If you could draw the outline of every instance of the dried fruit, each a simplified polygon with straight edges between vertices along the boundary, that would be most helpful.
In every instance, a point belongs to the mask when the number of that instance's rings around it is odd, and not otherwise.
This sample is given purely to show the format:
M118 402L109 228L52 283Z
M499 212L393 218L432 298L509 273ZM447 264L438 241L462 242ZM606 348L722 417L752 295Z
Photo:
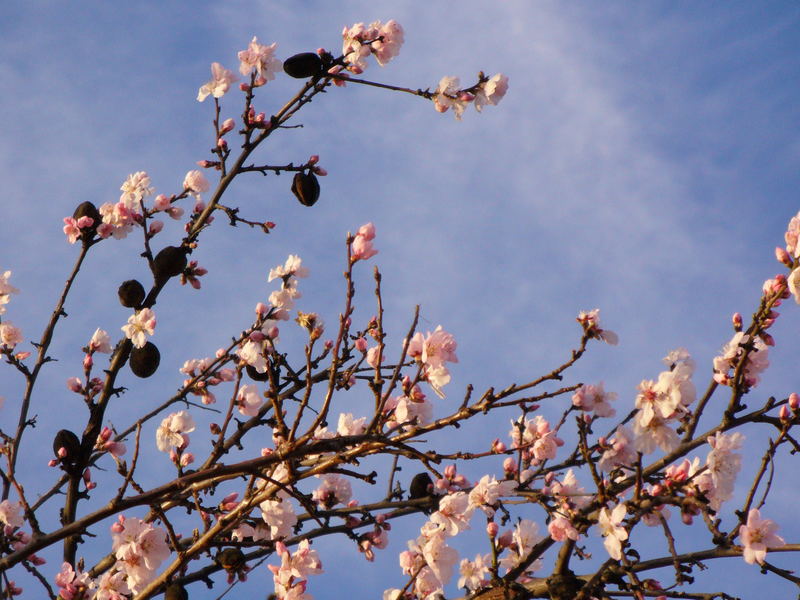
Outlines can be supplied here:
M252 380L261 382L269 380L269 371L265 371L264 373L259 373L253 366L248 364L245 368L247 374Z
M292 77L297 78L306 78L318 75L323 71L323 64L322 60L318 54L309 52L294 55L285 60L283 64L283 68L286 73Z
M181 585L177 583L171 583L165 590L164 600L188 600L189 596L185 588Z
M145 290L141 283L134 279L123 282L118 289L118 296L120 301L123 306L133 308L139 308L141 305L145 297Z
M63 429L56 433L53 443L53 451L63 465L74 465L80 456L81 448L81 443L76 434L69 430ZM62 451L64 454L62 457Z
M182 248L173 246L167 246L160 251L155 257L153 263L153 273L156 281L162 281L181 274L187 265L186 251Z
M219 552L216 557L216 560L219 565L229 573L237 573L245 567L246 563L244 555L240 549L234 547L230 548L227 548Z
M131 351L129 363L132 371L135 375L141 378L147 378L154 374L158 367L160 362L160 353L154 343L147 341L143 347L139 348L134 347Z
M414 476L409 486L409 499L416 499L428 497L432 494L433 486L433 482L430 476L427 472L423 472Z
M320 193L320 187L316 176L312 173L308 173L298 172L293 179L291 190L297 198L301 204L309 207L314 205L318 200Z
M73 214L73 217L76 221L83 217L90 217L93 221L91 226L83 230L82 235L83 238L89 240L93 237L96 232L98 226L101 222L102 218L98 210L94 204L88 201L84 201L77 206Z

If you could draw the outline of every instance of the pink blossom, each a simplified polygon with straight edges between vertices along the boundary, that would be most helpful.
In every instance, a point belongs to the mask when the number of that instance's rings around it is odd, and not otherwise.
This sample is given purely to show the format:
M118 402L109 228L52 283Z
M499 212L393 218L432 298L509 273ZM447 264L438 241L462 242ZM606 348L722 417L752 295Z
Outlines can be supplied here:
M493 516L499 501L500 497L512 495L517 483L513 481L506 481L498 482L494 476L484 475L473 488L469 494L469 501L471 506L481 509L489 517Z
M582 325L586 334L591 338L599 339L610 345L618 345L618 338L617 334L611 331L600 328L599 323L599 309L596 308L590 311L581 311L577 318L578 322Z
M22 342L24 338L23 338L21 330L10 321L5 321L0 324L0 344L6 348L13 349L18 344Z
M253 417L257 415L263 403L261 395L257 387L252 384L248 384L241 387L237 396L236 402L239 412L246 416Z
M130 174L119 190L123 192L120 197L119 201L125 208L134 213L138 213L144 198L152 194L154 190L150 185L151 181L147 173L143 171Z
M633 435L627 427L621 425L618 426L614 436L610 441L610 446L605 451L598 462L598 466L605 471L609 471L618 466L630 466L636 461L637 453L633 443Z
M275 73L282 68L282 62L273 55L276 47L278 43L274 43L269 46L258 44L257 37L253 37L250 43L246 49L238 53L238 57L240 61L240 73L245 76L249 75L255 70L259 78L265 82L275 79Z
M10 270L0 275L0 314L4 314L6 310L5 305L10 302L10 295L19 293L18 289L11 285L10 285L8 281L12 273Z
M58 597L64 600L81 600L85 598L85 594L96 585L87 572L76 573L68 562L64 562L60 571L55 578L55 582L60 589Z
M220 63L214 62L211 65L212 79L199 88L197 100L202 103L209 94L216 98L221 98L229 89L231 84L239 79L236 75L223 67Z
M470 504L469 498L466 492L460 491L443 496L439 501L438 510L433 513L430 518L430 522L438 526L443 533L448 536L454 536L463 531L470 528L469 522L476 506Z
M121 329L132 342L135 347L140 348L144 347L147 341L147 335L153 335L156 324L156 320L154 312L148 308L144 308L129 317L127 325L123 326Z
M207 192L210 188L210 184L201 171L197 170L192 170L186 173L183 183L184 190L188 191L199 198L199 194Z
M113 540L112 549L118 561L117 563L127 575L127 583L131 590L135 593L155 577L156 571L164 560L171 554L166 541L166 535L164 531L137 518L131 517L127 518L121 517L120 522L121 527L112 528L112 536Z
M283 266L280 265L271 269L269 273L268 280L269 282L279 278L287 282L291 277L304 278L308 277L309 271L306 267L302 266L302 259L296 255L289 255ZM294 287L293 285L289 287Z
M480 84L475 94L474 105L476 110L480 113L485 105L497 105L501 99L505 96L508 88L508 77L500 73L498 73L486 81Z
M622 556L622 544L628 537L628 533L622 524L627 511L624 503L620 503L610 511L608 508L603 508L600 512L597 524L601 534L604 538L604 545L610 557L616 560L621 560Z
M490 571L491 561L490 557L477 554L474 560L462 559L459 566L459 571L460 577L456 586L460 589L465 588L470 591L474 591L485 585L488 580L487 576Z
M337 427L337 434L342 436L359 435L363 434L366 429L366 417L362 417L355 419L351 413L343 413L339 415Z
M125 202L121 201L115 204L106 203L99 207L99 211L101 215L102 221L97 230L99 236L105 238L112 236L116 239L121 239L126 237L136 223L136 220L139 215L136 209L129 207Z
M13 503L7 499L0 502L0 522L5 526L13 529L22 526L24 522L21 512L22 507L20 503Z
M253 366L258 373L265 373L267 369L267 362L264 356L264 342L256 342L252 340L247 340L237 352L240 359L246 364Z
M378 253L374 248L372 242L375 236L375 229L373 223L368 223L360 227L351 245L351 261L353 262L370 258Z
M509 552L499 563L509 571L519 565L522 560L527 558L534 546L544 539L539 532L538 525L533 521L526 519L522 519L516 525L511 536L509 547ZM526 570L526 574L535 571L542 567L542 559L537 559Z
M427 565L431 570L442 586L447 584L452 577L455 565L458 561L458 551L446 545L444 534L435 534L426 541L422 547L422 553Z
M270 532L271 540L288 537L292 532L294 526L297 522L297 518L292 506L288 499L281 500L269 500L262 502L259 506L264 521L270 528Z
M110 337L108 333L101 328L96 329L89 342L88 346L90 352L111 353L112 350Z
M570 520L562 516L557 516L556 518L552 519L548 525L548 533L552 539L558 542L562 542L568 539L577 540L580 534L571 522Z
M337 474L325 474L321 476L322 482L312 494L312 499L320 506L325 509L330 509L337 504L347 504L352 496L352 491L350 483L347 479Z
M758 509L750 509L746 525L740 525L739 532L743 546L743 558L749 564L763 564L765 560L768 549L784 546L785 540L776 534L778 527L771 519L762 519Z
M378 32L380 39L372 43L372 51L379 65L384 66L393 58L399 54L400 48L404 41L404 32L402 26L394 20L391 20L380 26ZM373 26L380 23L376 22Z
M126 596L132 593L126 582L125 572L108 570L96 581L97 589L93 600L126 600Z
M573 406L585 411L594 411L598 417L613 417L616 413L615 409L610 405L610 401L616 400L617 394L612 392L605 392L602 381L598 384L594 385L589 384L581 386L572 397Z
M788 289L794 297L796 303L800 304L800 267L793 269L787 280Z
M156 433L156 440L158 449L163 452L168 452L172 448L179 448L185 446L188 441L188 436L184 435L195 430L195 424L192 417L187 411L183 410L172 414L163 419Z
M456 119L460 121L468 102L460 98L460 79L457 77L452 77L446 76L441 79L433 98L434 107L437 112L443 113L452 108Z

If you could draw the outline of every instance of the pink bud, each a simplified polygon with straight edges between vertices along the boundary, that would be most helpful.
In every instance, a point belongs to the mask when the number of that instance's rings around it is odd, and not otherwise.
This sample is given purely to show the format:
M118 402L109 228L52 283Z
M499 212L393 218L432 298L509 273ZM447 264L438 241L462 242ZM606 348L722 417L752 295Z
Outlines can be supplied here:
M327 170L321 167L318 166L314 166L316 167L313 167L313 172L316 174L320 176L327 176L328 174Z
M263 332L259 331L254 331L249 334L248 339L256 343L260 343L266 339L266 337Z
M79 378L75 377L67 379L67 386L70 391L77 393L83 393L83 387Z
M54 467L58 465L58 461L55 459L50 459L52 460L48 461L48 466L50 467Z
M739 329L742 327L743 320L742 319L742 315L737 312L732 315L732 321L734 328Z
M112 430L108 427L104 427L99 436L100 440L104 442L110 439L110 438L112 434Z
M787 405L781 405L779 412L779 417L781 421L788 422L792 417L792 413Z
M768 346L775 346L775 340L769 333L763 332L760 335L760 336L764 343Z
M788 267L792 267L792 260L788 252L784 248L780 247L776 247L775 252L776 259L783 264Z
M311 155L308 160L307 163L309 166L317 164L319 160L319 156L317 155Z
M68 453L66 448L62 446L63 447L60 447L57 453L57 456L62 459L66 457Z
M163 221L159 220L155 220L150 224L149 231L149 236L153 236L159 233L163 229L164 225Z
M453 464L449 465L447 465L444 470L444 477L448 479L452 479L456 474L457 473L456 466Z
M218 138L217 143L217 147L222 149L226 149L227 147L227 141L223 138Z
M124 525L121 523L114 523L110 528L113 533L122 533L124 530Z
M487 524L487 528L486 529L487 533L491 538L495 538L499 532L499 528L498 524L492 521Z
M355 340L354 345L356 349L357 350L363 353L367 350L367 342L365 338L364 337L360 337Z
M271 326L267 332L268 337L271 339L277 339L279 335L279 328L276 326Z
M329 340L331 339L324 341L324 347L326 350L330 350L333 348L334 344L333 340Z
M503 463L503 468L504 472L508 475L512 475L516 473L517 469L517 464L516 460L512 457L507 457Z
M234 129L235 125L235 122L233 118L227 118L222 124L220 131L220 135L223 135L228 132Z
M29 351L22 351L24 352L19 352L14 355L15 357L18 361L22 361L29 357L32 353Z
M548 472L545 476L545 483L549 485L550 485L555 478L555 473L552 471L548 471Z
M274 452L274 450L270 448L262 448L261 453L262 458L263 457L271 456Z
M380 514L375 517L375 520L378 525L383 524L386 518L386 515L384 514Z
M93 364L93 360L91 355L87 354L84 358L83 363L83 368L88 371L92 368Z
M242 82L241 84L240 82L239 88L240 90L245 92L249 90L250 88L249 84Z
M254 88L255 87L259 87L265 85L267 82L266 78L262 76L259 76L253 83Z
M180 461L180 465L183 467L186 467L194 462L194 457L193 453L190 452L182 454Z
M800 396L794 392L789 395L788 400L788 404L793 410L797 410L800 406Z
M496 453L501 453L506 451L506 446L503 442L498 439L495 439L492 444L491 452Z

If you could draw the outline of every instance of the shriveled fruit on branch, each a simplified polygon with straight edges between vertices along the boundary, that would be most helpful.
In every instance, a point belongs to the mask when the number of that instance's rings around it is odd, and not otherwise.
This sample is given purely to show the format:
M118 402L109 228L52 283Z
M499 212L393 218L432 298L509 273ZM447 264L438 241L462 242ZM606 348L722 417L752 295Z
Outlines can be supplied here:
M158 367L160 362L160 353L154 343L147 341L143 347L139 348L134 347L131 351L130 358L130 368L135 375L141 378L147 378L154 374Z
M62 464L66 464L70 465L75 463L79 458L81 449L81 443L76 434L71 431L66 429L62 429L56 433L53 443L53 450L56 456Z
M162 281L179 275L183 272L187 265L186 251L182 248L173 246L168 246L164 248L155 256L152 267L154 276L157 281Z
M219 552L216 557L216 562L229 573L236 573L243 569L246 565L246 563L244 555L240 549L233 547L235 548L227 548Z
M94 235L98 226L101 222L102 218L98 210L94 204L88 201L84 201L77 206L73 214L73 217L76 221L83 217L88 217L93 220L93 224L84 231L84 235L88 234L90 237Z
M172 583L167 587L165 591L164 600L188 600L189 596L185 588L181 585L177 583Z
M318 75L323 71L323 64L322 60L318 54L309 52L294 55L285 60L283 64L283 68L286 73L292 77L297 78L306 78Z
M414 476L409 486L409 499L416 499L428 497L432 494L433 488L433 482L430 476L427 472L423 472Z
M141 305L145 297L145 290L141 283L134 279L123 282L118 289L118 296L120 301L123 306L133 308L139 308Z
M263 373L259 373L254 366L248 364L245 368L247 374L252 380L261 382L269 380L270 375L268 370Z
M320 192L320 187L316 176L312 173L307 173L298 172L293 179L291 190L297 198L301 204L309 207L314 205L319 198Z

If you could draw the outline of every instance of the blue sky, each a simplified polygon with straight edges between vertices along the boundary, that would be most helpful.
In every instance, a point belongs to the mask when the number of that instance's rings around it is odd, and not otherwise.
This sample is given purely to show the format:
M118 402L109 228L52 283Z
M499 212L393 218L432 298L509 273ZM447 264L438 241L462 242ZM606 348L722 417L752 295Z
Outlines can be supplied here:
M322 46L338 51L344 24L393 18L404 26L407 38L399 57L383 69L371 64L365 77L409 87L433 87L446 74L470 82L478 70L509 75L510 91L499 106L466 113L461 123L419 98L351 85L333 90L300 113L303 129L287 130L259 155L268 163L300 162L315 153L330 175L321 180L322 198L312 210L298 205L289 192L290 177L242 177L226 199L246 216L278 223L271 236L218 223L204 238L196 257L209 270L200 293L171 284L155 308L160 321L155 339L165 359L157 377L132 390L108 416L119 426L181 384L177 369L186 358L208 355L248 324L254 303L267 298L267 270L297 252L311 270L300 309L319 312L332 327L342 306L343 236L369 220L375 223L389 331L398 346L418 303L423 331L441 324L460 342L449 402L470 382L478 389L524 380L554 368L578 341L577 311L600 307L603 323L620 335L619 347L593 346L572 380L602 381L629 407L640 379L655 378L667 351L684 345L698 360L697 388L704 388L711 360L730 336L730 314L755 310L762 281L782 270L772 257L790 217L800 209L800 108L800 8L794 3L574 3L507 1L491 7L475 1L430 3L372 1L279 3L244 1L217 3L34 2L5 7L0 29L1 120L0 169L4 192L0 270L12 269L12 283L22 290L5 316L37 338L77 251L61 235L61 221L82 200L114 201L127 174L145 169L159 192L172 193L211 145L211 104L194 100L213 60L235 69L237 54L255 34L264 43L278 42L279 58ZM128 316L114 298L119 281L147 273L134 239L96 247L66 309L70 316L55 341L47 381L33 401L42 421L26 445L34 468L46 463L52 432L64 426L81 429L84 416L62 383L80 371L80 349L97 326L116 332ZM797 307L787 302L774 332L773 364L752 403L800 389L793 343L800 325ZM352 597L369 598L402 581L394 558L417 529L396 527L379 569L356 568L376 580ZM296 90L298 83L281 76L260 91L256 106L270 113ZM6 396L0 427L9 429L20 385L10 369L0 370L0 395ZM767 516L777 519L797 501L797 476L786 472L783 490L768 506ZM374 312L369 269L361 269L357 315L366 320ZM226 116L239 115L238 93L222 99ZM756 568L743 569L746 586L762 584ZM782 520L786 538L798 539L800 528ZM179 229L166 227L161 244L178 239ZM312 581L309 592L330 599L323 585ZM507 433L505 416L496 423L498 437ZM469 442L452 438L442 443L460 446Z

